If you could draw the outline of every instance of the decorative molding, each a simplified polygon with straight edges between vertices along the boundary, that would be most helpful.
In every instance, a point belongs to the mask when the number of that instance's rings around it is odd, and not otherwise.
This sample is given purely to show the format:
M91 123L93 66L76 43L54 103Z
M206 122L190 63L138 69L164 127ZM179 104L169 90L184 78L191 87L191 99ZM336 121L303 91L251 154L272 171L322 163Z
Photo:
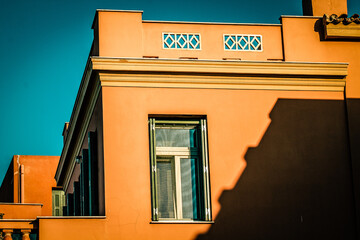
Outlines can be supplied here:
M358 14L354 14L354 15L348 18L346 14L340 15L339 17L335 14L330 15L330 16L325 14L323 17L323 23L324 27L325 39L360 39L360 19Z
M239 89L284 90L329 91L344 91L345 81L348 65L341 63L321 63L255 62L223 61L175 60L141 59L130 59L106 58L92 57L93 71L98 71L102 86L153 87L170 88Z
M229 51L247 51L260 52L263 50L262 37L261 35L239 34L223 34L224 48L224 50Z
M200 34L198 33L170 33L164 32L163 34L162 32L163 49L172 49L191 50L201 50L201 45Z
M269 61L265 62L251 61L232 61L210 60L178 60L130 58L119 58L91 57L92 69L98 71L113 71L139 73L144 72L148 72L149 74L157 72L164 72L179 74L177 73L207 74L205 75L216 74L245 75L256 75L260 76L265 75L284 75L318 76L339 77L345 77L347 74L348 63L321 63L299 62L273 62Z
M248 77L230 77L208 76L169 75L151 74L152 75L140 74L115 74L99 73L102 86L141 87L176 88L212 89L230 89L253 90L290 90L313 91L344 91L345 81L341 80L320 78L315 78L311 79L298 77L296 78L274 78Z

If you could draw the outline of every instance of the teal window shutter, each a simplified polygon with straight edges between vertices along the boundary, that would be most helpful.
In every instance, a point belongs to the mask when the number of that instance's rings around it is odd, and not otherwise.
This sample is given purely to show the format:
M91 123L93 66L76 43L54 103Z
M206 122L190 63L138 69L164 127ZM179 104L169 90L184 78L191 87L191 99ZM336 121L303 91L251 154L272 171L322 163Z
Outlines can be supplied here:
M72 193L68 193L66 196L67 200L67 216L74 216L74 208L73 204L74 200L73 199L73 195Z
M98 190L98 167L97 146L97 136L96 132L89 132L88 135L88 144L89 150L88 148L89 162L89 216L96 216L99 214L98 197L99 199Z
M89 196L89 160L88 149L84 149L83 148L82 153L81 171L80 175L81 183L80 188L81 186L81 210L82 208L81 215L84 216L89 216L89 201L90 203Z
M156 161L156 152L155 125L155 119L150 117L149 122L149 126L150 146L150 156L151 162L150 160L151 176L151 180L152 200L152 218L154 221L158 220L158 205L156 195L157 188L156 190L157 183L156 180L157 180L156 175L157 166Z
M73 193L74 209L74 216L80 216L80 184L77 180L76 183L75 181L73 186L74 190Z

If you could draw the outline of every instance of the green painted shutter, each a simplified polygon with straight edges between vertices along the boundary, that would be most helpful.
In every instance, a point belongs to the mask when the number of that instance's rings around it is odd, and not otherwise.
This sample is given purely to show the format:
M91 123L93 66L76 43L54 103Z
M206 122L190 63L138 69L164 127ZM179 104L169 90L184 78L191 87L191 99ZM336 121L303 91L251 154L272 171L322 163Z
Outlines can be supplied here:
M156 172L157 168L156 163L156 148L155 127L155 119L150 117L149 121L149 125L150 145L150 151L151 167L150 165L151 173L151 181L152 201L152 218L154 221L158 220L158 204L156 196L156 194L157 188L156 190L157 183Z
M65 199L64 192L61 190L53 190L52 193L52 215L55 216L63 216L63 207L65 204Z
M84 216L89 216L89 200L90 202L89 195L89 160L88 149L83 149L82 153L81 172L81 181L80 185L81 191L81 215Z
M73 188L74 188L73 192L74 210L74 216L80 216L80 184L77 180L76 182L74 182Z
M81 159L80 166L80 173L79 177L80 193L80 216L84 216L84 186L83 165L83 159Z
M211 214L210 193L209 171L208 159L208 155L207 134L207 124L205 119L201 119L201 133L202 153L203 174L204 198L205 221L210 221L212 218Z
M96 132L89 132L88 137L88 144L89 150L88 148L89 156L89 209L89 216L97 216L99 211L98 200L99 196L98 195L98 169L97 148L97 136Z
M63 216L69 216L67 215L68 213L66 204L64 207L63 205Z
M74 203L73 199L73 195L72 193L68 193L66 196L67 200L67 216L74 216L74 210L73 201Z

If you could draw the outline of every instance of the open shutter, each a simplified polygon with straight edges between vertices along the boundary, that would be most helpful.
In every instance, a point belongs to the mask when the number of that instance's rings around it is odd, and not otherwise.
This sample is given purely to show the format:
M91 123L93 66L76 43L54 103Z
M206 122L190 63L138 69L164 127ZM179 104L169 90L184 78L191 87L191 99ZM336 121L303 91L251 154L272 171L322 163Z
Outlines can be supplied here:
M98 169L97 148L97 136L96 132L89 132L88 137L88 142L89 150L88 148L89 160L89 201L89 216L97 216L98 214Z
M80 184L81 194L80 199L81 197L81 215L84 216L89 216L89 160L88 149L83 149L82 152L81 172L81 176L80 180L81 180Z
M73 195L74 193L73 197L74 196L73 198L74 202L74 216L80 216L80 188L80 184L77 180L75 183L74 181L74 190Z
M156 173L157 169L156 162L156 149L155 128L155 119L150 117L149 121L149 125L150 145L150 149L151 167L151 180L152 200L152 220L154 221L158 220L158 204L156 196L156 194L157 188L156 190L157 182Z
M202 153L202 161L204 174L203 172L204 195L204 200L205 220L209 222L212 218L211 214L210 193L209 173L208 158L208 154L207 135L207 131L206 120L202 118L201 123L201 133Z
M55 216L63 216L63 207L65 204L65 199L64 192L61 190L53 190L52 193L52 215Z
M74 194L70 193L66 195L67 201L67 216L74 216L74 212L73 199L73 195Z

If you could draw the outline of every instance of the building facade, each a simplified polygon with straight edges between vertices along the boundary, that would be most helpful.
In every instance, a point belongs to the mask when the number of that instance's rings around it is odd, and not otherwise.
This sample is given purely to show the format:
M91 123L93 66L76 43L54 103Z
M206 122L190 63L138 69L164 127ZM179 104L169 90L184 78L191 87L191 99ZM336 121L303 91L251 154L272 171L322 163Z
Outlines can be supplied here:
M64 145L55 175L57 186L63 190L66 197L62 216L37 216L33 222L39 239L169 239L318 239L359 239L359 171L360 151L357 146L360 138L360 62L360 21L358 15L346 17L346 1L328 0L303 2L305 16L280 16L281 24L234 24L143 21L141 11L98 10L93 23L94 39L69 124L64 127Z

